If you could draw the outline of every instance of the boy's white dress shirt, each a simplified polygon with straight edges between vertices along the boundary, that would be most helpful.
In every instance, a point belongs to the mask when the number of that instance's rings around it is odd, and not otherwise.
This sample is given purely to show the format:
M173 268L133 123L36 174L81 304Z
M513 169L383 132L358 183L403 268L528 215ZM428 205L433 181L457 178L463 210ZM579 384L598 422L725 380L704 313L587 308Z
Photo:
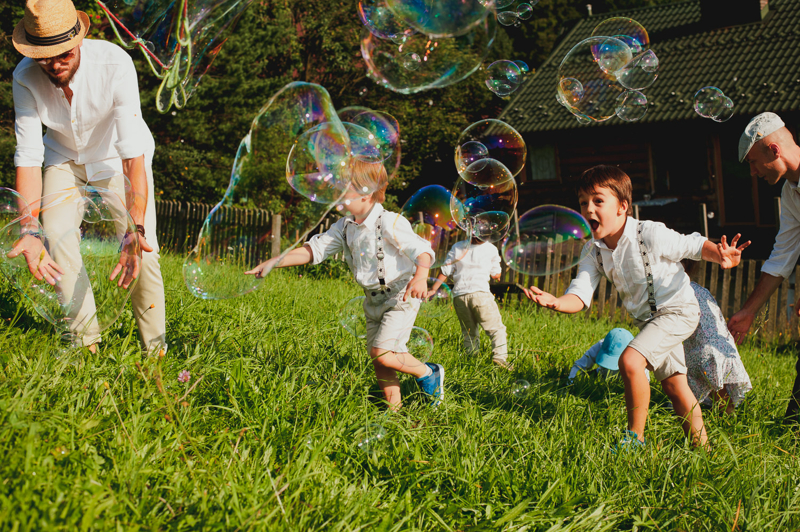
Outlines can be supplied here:
M615 250L609 249L602 240L594 240L586 245L589 251L579 265L578 272L566 293L578 296L587 308L591 305L592 296L603 275L593 249L601 253L605 273L614 284L627 311L635 318L643 321L649 318L651 311L648 302L647 284L644 267L644 257L640 254L637 231L638 220L628 216L623 233ZM688 301L697 304L689 279L679 261L683 259L701 260L703 243L707 240L698 234L684 235L668 228L661 222L643 221L643 236L650 260L656 303L659 309L663 307L679 307Z
M451 295L456 296L478 292L490 292L489 281L490 277L502 273L499 253L496 246L491 243L486 242L478 244L471 244L469 240L458 242L451 247L444 264L440 270L442 274L453 278L455 284ZM459 257L463 257L459 260L455 260Z
M365 220L359 225L350 216L339 219L325 232L314 236L307 242L313 253L313 264L319 264L331 255L343 252L357 283L364 289L376 289L380 287L377 270L378 263L376 247L376 224L378 216L382 213L382 233L384 254L385 282L389 284L402 279L410 279L416 271L416 259L425 252L431 255L431 264L435 259L435 254L429 242L414 233L408 220L396 213L386 211L381 204L376 203Z
M70 161L85 166L89 179L102 172L122 173L121 159L130 159L145 154L152 156L155 146L153 138L141 114L137 77L132 59L122 48L106 41L84 39L80 51L80 65L69 85L73 92L71 105L67 100L62 90L54 86L45 72L30 58L24 58L14 70L12 87L15 110L15 128L17 143L15 155L15 167L29 167L54 166ZM46 126L47 132L42 136L42 125Z

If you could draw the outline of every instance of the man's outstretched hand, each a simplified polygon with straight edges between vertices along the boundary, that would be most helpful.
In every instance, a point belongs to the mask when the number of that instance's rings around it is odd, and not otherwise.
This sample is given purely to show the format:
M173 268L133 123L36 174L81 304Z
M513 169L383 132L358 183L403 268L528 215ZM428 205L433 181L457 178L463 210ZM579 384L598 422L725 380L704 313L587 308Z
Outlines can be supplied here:
M23 236L16 243L14 247L7 255L8 258L14 258L22 254L32 275L39 280L44 280L51 285L55 285L59 281L64 272L62 268L51 258L41 239L33 235L28 234Z
M127 233L124 238L119 261L112 272L109 279L113 281L119 276L117 286L127 289L130 285L138 276L140 271L141 255L141 251L150 252L154 249L149 245L144 237L137 233ZM135 246L134 238L138 239L138 250L134 252Z

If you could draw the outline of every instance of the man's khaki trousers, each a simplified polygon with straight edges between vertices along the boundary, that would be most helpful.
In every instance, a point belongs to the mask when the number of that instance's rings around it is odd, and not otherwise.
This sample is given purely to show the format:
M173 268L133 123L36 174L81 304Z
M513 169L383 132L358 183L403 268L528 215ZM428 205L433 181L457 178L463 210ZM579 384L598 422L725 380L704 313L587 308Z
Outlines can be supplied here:
M151 158L147 157L145 161L148 191L148 197L144 223L147 242L153 247L154 252L142 252L141 268L137 282L131 294L131 301L143 348L150 352L166 348L165 300L163 280L159 263L159 250L156 235L156 219ZM80 264L80 238L77 225L81 222L72 208L56 207L42 211L42 226L51 244L49 253L57 264ZM91 323L95 314L95 303L85 269L64 268L65 272L59 285L73 292L60 294L64 301L81 299L80 303L69 310L72 327L86 331L83 337L83 344L89 346L101 340L95 323L93 332ZM119 196L124 205L125 192L124 177L120 174L88 182L85 167L70 161L63 164L45 167L43 174L43 196L87 185L108 189ZM79 291L85 292L83 296L74 296ZM74 237L62 238L71 232Z

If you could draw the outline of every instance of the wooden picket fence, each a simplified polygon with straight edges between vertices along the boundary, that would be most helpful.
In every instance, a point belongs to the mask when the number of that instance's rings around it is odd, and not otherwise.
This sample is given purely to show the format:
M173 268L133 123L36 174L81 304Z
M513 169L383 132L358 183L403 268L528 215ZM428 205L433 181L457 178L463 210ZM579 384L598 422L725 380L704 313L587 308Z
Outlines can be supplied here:
M718 264L701 261L691 280L705 287L715 296L726 319L731 317L742 305L754 288L764 261L746 260L733 270L722 270ZM166 251L183 254L193 248L203 224L214 205L173 201L156 201L159 245ZM216 215L233 223L237 228L237 243L246 247L248 256L253 261L275 255L280 249L280 242L273 235L281 235L281 217L262 209L222 208ZM782 343L800 339L797 318L792 311L795 301L795 279L800 279L800 265L791 279L784 280L759 315L751 331L766 340ZM503 301L524 297L517 286L536 286L553 294L562 295L576 274L577 266L550 275L533 277L514 271L503 263L500 281L494 284L493 291L500 294ZM584 313L586 319L605 318L612 322L630 322L631 318L625 310L614 286L604 278L595 292L592 307ZM329 216L312 233L326 230L337 217ZM569 248L564 255L566 263L573 262ZM265 242L261 237L269 232L273 237ZM337 255L333 260L343 260L343 256Z

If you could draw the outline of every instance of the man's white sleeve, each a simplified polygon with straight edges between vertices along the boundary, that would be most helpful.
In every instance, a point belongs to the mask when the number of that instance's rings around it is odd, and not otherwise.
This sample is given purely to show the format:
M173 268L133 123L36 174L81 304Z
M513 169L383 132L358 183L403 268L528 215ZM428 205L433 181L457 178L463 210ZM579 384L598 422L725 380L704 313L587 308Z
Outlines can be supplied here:
M146 149L146 134L142 127L143 122L141 110L136 72L132 60L119 68L119 77L115 81L113 103L114 120L117 134L115 148L123 160L132 159L144 154Z
M45 151L42 134L42 124L35 99L29 89L14 79L12 83L12 89L15 113L15 121L16 147L14 161L16 167L42 167Z
M789 194L794 193L786 183L781 193L783 207L780 219L780 230L777 234L773 248L768 260L764 263L761 272L777 277L788 278L795 266L800 255L800 220L798 220L799 212L794 211Z

